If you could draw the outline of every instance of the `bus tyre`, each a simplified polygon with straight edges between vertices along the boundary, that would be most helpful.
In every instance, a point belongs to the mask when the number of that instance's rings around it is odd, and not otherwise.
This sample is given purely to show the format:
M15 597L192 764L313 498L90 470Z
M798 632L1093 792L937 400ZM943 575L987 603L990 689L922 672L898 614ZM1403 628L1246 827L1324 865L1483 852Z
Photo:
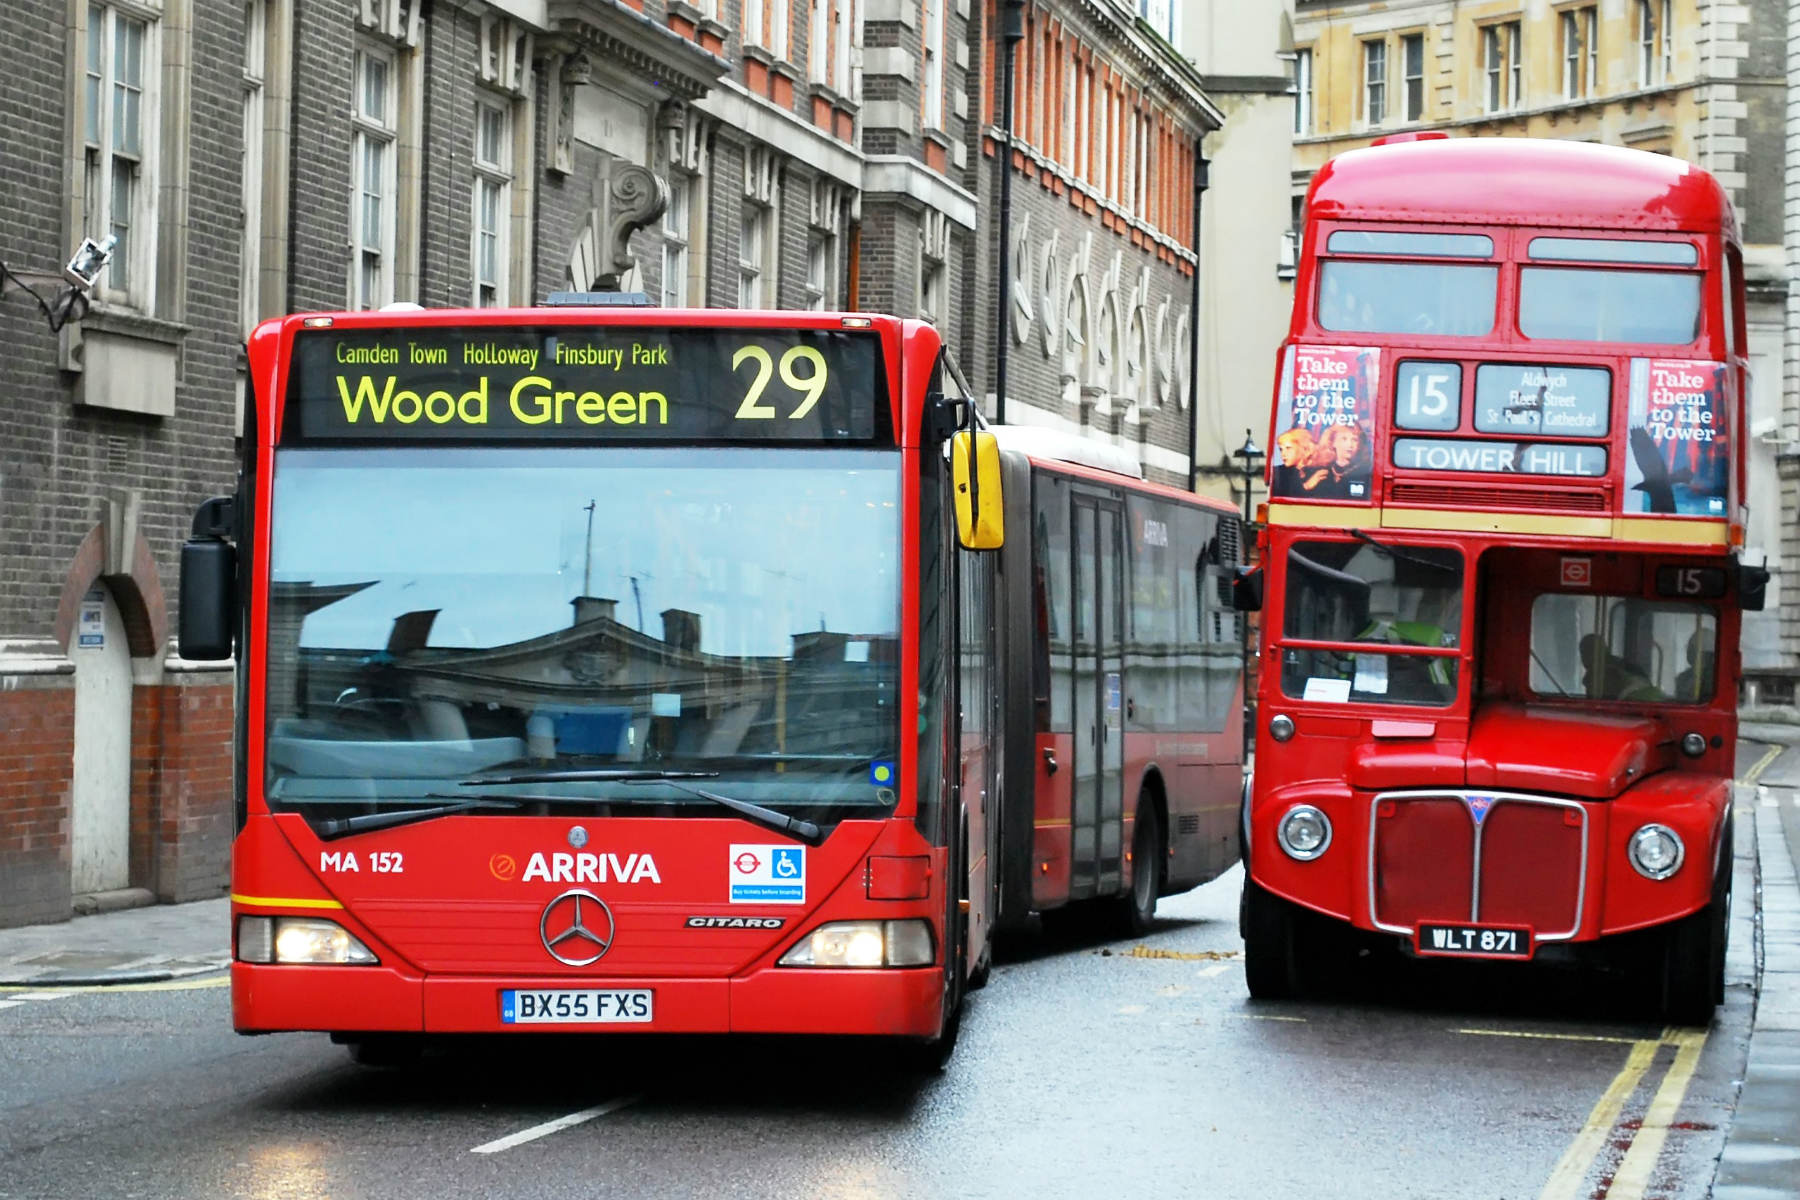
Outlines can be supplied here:
M1126 935L1142 935L1152 928L1164 874L1164 845L1159 812L1148 797L1141 797L1134 823L1131 858L1132 880L1130 890L1115 901L1117 908L1117 924Z
M1291 999L1300 992L1296 942L1297 922L1293 907L1246 876L1240 902L1240 929L1243 937L1247 986L1252 998L1260 1000Z
M1715 1007L1723 1000L1729 893L1716 890L1712 901L1704 908L1670 925L1663 941L1660 976L1662 1017L1670 1023L1703 1028L1711 1023Z
M417 1064L423 1056L423 1040L416 1035L396 1034L362 1036L346 1041L349 1057L357 1065L370 1068L405 1068Z

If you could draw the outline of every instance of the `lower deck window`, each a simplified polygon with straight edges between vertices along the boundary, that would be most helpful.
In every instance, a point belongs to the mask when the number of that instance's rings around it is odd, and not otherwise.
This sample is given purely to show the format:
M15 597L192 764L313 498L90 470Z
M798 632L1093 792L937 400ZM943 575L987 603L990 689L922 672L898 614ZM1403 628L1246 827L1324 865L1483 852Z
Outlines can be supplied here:
M1646 600L1635 596L1547 594L1533 600L1531 620L1531 690L1541 696L1657 703L1704 703L1712 700L1716 682L1717 616L1710 608L1700 604Z

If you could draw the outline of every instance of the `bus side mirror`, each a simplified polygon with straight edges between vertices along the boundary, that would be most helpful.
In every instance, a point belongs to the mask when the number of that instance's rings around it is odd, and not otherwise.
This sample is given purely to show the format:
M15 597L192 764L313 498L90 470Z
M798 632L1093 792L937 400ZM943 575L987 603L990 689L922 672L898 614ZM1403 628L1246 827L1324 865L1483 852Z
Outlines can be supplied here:
M1765 605L1766 589L1770 574L1766 566L1739 563L1737 567L1737 590L1740 610L1745 611L1762 611Z
M233 500L229 497L207 500L196 512L191 537L183 544L180 562L178 648L181 657L192 661L216 661L230 658L233 648L232 631L236 597L237 558L235 548L225 539L233 524Z
M1263 606L1264 592L1263 574L1261 567L1239 566L1231 582L1231 599L1233 609L1242 612L1260 612Z
M977 551L1000 549L1004 540L1002 490L998 443L993 433L977 430L956 433L952 441L951 452L958 538L962 548Z

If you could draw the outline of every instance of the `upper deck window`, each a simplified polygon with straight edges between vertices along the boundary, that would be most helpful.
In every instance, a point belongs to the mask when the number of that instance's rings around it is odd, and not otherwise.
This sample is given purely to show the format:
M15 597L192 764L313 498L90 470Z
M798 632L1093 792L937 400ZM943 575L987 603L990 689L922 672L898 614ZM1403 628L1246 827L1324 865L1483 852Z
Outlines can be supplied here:
M1321 264L1317 322L1325 330L1441 336L1478 336L1490 332L1494 326L1498 270L1495 266L1329 260Z
M1493 240L1486 235L1372 231L1368 230L1335 230L1328 237L1327 250L1332 253L1382 255L1402 255L1410 257L1450 257L1491 258L1493 254Z
M1528 253L1532 259L1547 260L1681 266L1695 266L1698 261L1698 251L1692 243L1591 238L1535 237L1529 242Z
M1570 268L1528 267L1522 269L1518 315L1520 331L1530 339L1682 345L1693 342L1699 331L1701 284L1700 274Z

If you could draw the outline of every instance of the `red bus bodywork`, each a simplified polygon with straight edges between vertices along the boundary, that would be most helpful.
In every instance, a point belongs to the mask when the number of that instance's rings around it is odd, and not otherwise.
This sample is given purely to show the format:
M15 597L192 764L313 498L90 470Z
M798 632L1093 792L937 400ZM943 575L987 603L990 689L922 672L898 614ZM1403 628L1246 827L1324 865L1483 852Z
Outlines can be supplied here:
M1648 963L1669 1016L1703 1020L1721 990L1741 606L1761 604L1734 554L1743 541L1745 345L1741 259L1730 202L1709 174L1675 159L1613 148L1513 139L1449 139L1374 146L1330 161L1311 184L1291 330L1281 349L1261 550L1266 565L1253 786L1245 814L1245 929L1253 994L1289 994L1313 968L1327 973L1352 929L1389 938L1407 953ZM1618 299L1634 292L1695 298L1691 336ZM1631 840L1653 824L1680 839L1674 870L1636 868ZM1297 816L1298 854L1283 844L1282 824L1307 805L1328 822L1320 847L1314 815ZM1399 590L1431 613L1376 613ZM1681 676L1675 629L1690 630L1691 675ZM1613 662L1615 648L1645 659L1642 677ZM1640 340L1609 337L1607 313Z
M953 764L954 729L940 750L922 744L919 614L922 605L954 612L951 594L920 596L921 531L923 460L941 465L941 449L920 447L941 343L934 328L918 321L823 314L549 308L528 310L358 313L267 321L250 338L251 414L248 424L241 575L246 644L240 643L240 822L231 869L234 930L248 917L323 917L340 925L374 953L373 965L325 965L246 961L242 944L232 969L232 1018L238 1031L319 1030L353 1041L370 1035L545 1030L818 1033L884 1035L926 1040L950 1038L967 976L984 957L990 923L986 815L977 805L956 810L952 770L939 771L935 790L922 796L920 764L940 752ZM736 844L799 844L722 811L717 817L460 814L325 841L302 814L271 811L263 785L268 776L267 700L271 674L270 645L272 490L282 442L291 353L308 326L345 331L566 327L569 332L631 326L650 334L685 328L771 331L859 329L878 339L893 426L881 439L899 455L899 616L894 716L904 747L881 780L894 790L892 813L876 819L843 819L806 855L803 904L731 903L727 862ZM934 961L918 966L870 969L777 966L777 960L826 921L910 919L929 921ZM649 989L655 1014L648 1023L509 1025L502 1021L502 989ZM547 904L579 887L609 905L616 944L589 966L566 966L546 953Z

